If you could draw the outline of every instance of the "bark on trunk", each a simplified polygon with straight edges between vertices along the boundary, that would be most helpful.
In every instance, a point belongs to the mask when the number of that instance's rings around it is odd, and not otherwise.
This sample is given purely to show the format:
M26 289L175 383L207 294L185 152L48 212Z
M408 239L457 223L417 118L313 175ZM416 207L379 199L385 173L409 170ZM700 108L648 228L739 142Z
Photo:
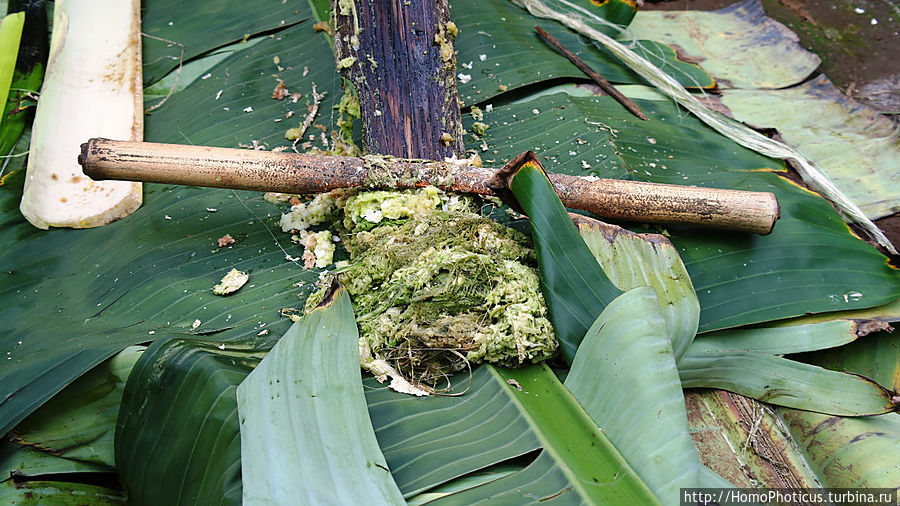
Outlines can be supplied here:
M454 155L460 157L464 154L458 97L455 77L456 61L453 46L457 28L449 19L448 0L332 0L335 58L342 75L352 83L358 94L363 131L364 149L368 152L407 158L440 160Z

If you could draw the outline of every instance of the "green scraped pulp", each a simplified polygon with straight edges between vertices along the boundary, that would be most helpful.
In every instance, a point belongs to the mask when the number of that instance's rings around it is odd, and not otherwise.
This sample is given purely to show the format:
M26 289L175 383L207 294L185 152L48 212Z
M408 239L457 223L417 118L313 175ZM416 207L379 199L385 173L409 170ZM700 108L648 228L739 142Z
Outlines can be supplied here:
M351 264L339 275L351 296L363 345L367 345L375 356L387 360L411 379L431 382L440 381L446 373L464 368L466 361L515 365L547 359L555 353L557 345L540 288L532 251L524 235L466 209L468 198L451 199L433 187L423 189L388 192L363 192L346 200L343 241L351 257ZM323 294L319 290L307 302L307 307L314 307ZM376 225L363 216L376 217L381 210L384 219Z

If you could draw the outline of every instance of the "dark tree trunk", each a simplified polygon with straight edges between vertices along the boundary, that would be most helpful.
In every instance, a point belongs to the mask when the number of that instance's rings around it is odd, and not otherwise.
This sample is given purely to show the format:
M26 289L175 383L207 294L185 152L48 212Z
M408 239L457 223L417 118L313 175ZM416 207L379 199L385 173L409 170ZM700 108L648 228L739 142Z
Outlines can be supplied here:
M335 30L334 45L336 60L343 76L349 78L358 93L363 131L364 148L369 152L400 157L439 160L455 155L461 158L464 154L458 97L455 77L456 61L453 47L457 27L450 22L448 0L332 0L332 19Z

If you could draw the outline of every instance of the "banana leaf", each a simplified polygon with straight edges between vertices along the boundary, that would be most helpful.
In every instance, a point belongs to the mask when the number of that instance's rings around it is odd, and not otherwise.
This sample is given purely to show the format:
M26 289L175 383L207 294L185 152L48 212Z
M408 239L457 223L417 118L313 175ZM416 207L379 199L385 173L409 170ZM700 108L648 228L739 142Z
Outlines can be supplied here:
M805 155L813 159L825 174L872 219L888 216L900 211L900 199L892 188L896 188L900 181L900 135L894 122L876 109L866 106L845 96L826 76L821 75L803 84L786 89L742 90L731 90L723 95L722 102L737 119L761 127L775 128L786 143L801 149Z
M315 123L330 129L336 128L331 108L339 101L342 92L328 41L313 30L313 21L307 20L280 31L228 56L194 79L188 87L172 96L146 119L145 136L146 141L220 146L227 147L252 146L255 140L262 149L289 148L292 143L284 138L285 132L300 125L307 114L307 107L313 104L312 93L314 85L319 93L328 93L321 103ZM289 98L274 100L271 95L280 78L291 92L303 94L296 102ZM325 150L318 137L326 132L311 127L308 134L315 133L315 146ZM277 55L279 64L273 62Z
M788 407L846 416L872 415L897 410L900 403L895 394L874 381L858 374L845 374L802 362L780 357L784 354L794 354L830 349L832 355L852 357L856 348L847 349L847 343L871 343L879 336L866 336L872 331L889 327L884 321L853 319L846 318L804 324L800 318L792 325L768 326L720 331L702 335L693 342L679 364L679 370L685 387L716 387ZM881 363L894 365L898 353L889 350ZM805 353L794 358L816 357ZM889 380L886 385L894 387Z
M588 496L605 502L616 498L655 502L648 489L569 393L546 366L532 366L517 370L483 365L468 373L454 375L446 395L417 398L395 392L371 379L364 380L368 405L377 438L397 484L408 499L428 497L458 505L502 497L517 504L531 497L552 497L564 490L561 500L579 501ZM535 483L535 475L548 477L546 482ZM501 475L491 473L498 465L504 469ZM593 483L607 483L602 488L594 488ZM543 449L535 460L532 452ZM470 490L462 484L479 485ZM615 484L605 482L616 475Z
M900 392L900 335L886 332L880 332L839 348L801 354L791 358L817 365L833 370L862 375L896 392Z
M790 358L834 370L862 375L894 391L900 391L900 336L893 334L891 324L900 321L900 299L885 305L867 309L806 316L766 325L773 338L782 336L786 339L795 340L801 336L788 330L797 327L807 329L797 346L786 347L779 345L779 351L769 351L775 353L793 353ZM762 351L759 344L748 344L747 348ZM750 337L759 330L748 329L745 334ZM701 336L728 335L728 331ZM835 346L822 345L833 341ZM738 330L736 334L744 334L744 330ZM840 346L835 345L843 342L847 343Z
M698 486L702 467L688 432L686 412L670 334L662 307L677 299L692 299L693 291L676 255L658 254L649 239L622 235L622 240L595 236L606 231L614 235L615 228L585 225L581 232L591 238L598 255L596 260L563 207L543 169L532 153L527 153L501 170L505 183L529 217L545 296L564 351L567 344L574 355L565 385L663 504L671 504L679 499L678 489ZM694 336L697 315L695 311L684 316L692 330L679 329L681 346L686 346ZM617 245L622 250L640 251L644 258L627 255L615 262L610 259ZM625 257L648 272L636 274L626 265ZM596 318L585 331L582 326L585 318ZM611 270L618 285L613 285L605 272ZM667 293L663 303L657 296L657 291ZM672 266L681 266L680 276Z
M478 367L470 374L457 374L451 378L445 394L413 399L408 395L398 393L370 377L363 380L367 403L377 439L399 488L407 499L444 485L453 488L456 479L523 456L541 448L541 442L530 421L492 367Z
M544 448L534 461L521 470L485 484L445 496L431 503L436 505L459 504L534 504L551 501L558 504L657 504L655 498L614 447L547 366L538 365L516 370L496 368L484 365L501 384L536 433Z
M10 322L10 331L0 338L0 344L7 352L8 368L0 372L0 433L4 433L75 378L127 346L151 339L169 329L190 336L192 322L198 318L204 324L195 332L216 334L217 339L239 339L256 334L267 326L276 334L288 327L277 311L301 304L292 285L307 283L300 294L309 293L317 274L285 261L289 239L273 239L271 214L278 210L255 193L145 185L142 213L100 229L39 232L26 223L17 210L25 171L18 171L0 187L1 241L12 246L0 252L0 265L13 276L0 290L0 320ZM302 103L288 105L270 98L276 80L269 76L250 84L233 81L239 76L256 75L273 66L270 50L285 55L284 64L302 73L301 52L291 61L286 48L294 47L330 58L328 46L322 37L302 37L312 29L302 23L254 46L248 51L231 55L211 70L212 77L195 82L217 87L232 83L219 99L242 109L252 103L259 113L280 117L291 107L307 107ZM186 123L181 115L188 101L209 108L216 95L189 86L147 119L147 135L161 131L181 142L190 127L204 132L190 135L201 142L217 142L233 146L240 142L252 142L227 126L234 114L250 117L240 109L208 128L201 114L193 116L196 123ZM216 297L209 290L232 267L252 273L249 285L230 297ZM305 85L335 73L330 64L299 79ZM227 233L239 241L232 247L216 248L216 239ZM271 134L281 142L286 125ZM331 101L322 104L323 114L328 114ZM114 252L95 257L94 251ZM271 116L263 121L277 127Z
M537 23L612 83L642 83L640 78L602 49L585 42L578 34L553 21L538 20L506 0L457 0L451 3L451 17L460 29L455 44L457 51L458 73L469 77L461 77L458 86L460 100L466 105L487 103L505 91L511 91L537 83L564 78L586 80L583 72L539 39L534 29ZM715 85L713 79L698 65L681 60L670 46L650 40L640 40L634 48L658 66L668 69L684 86L709 88ZM620 0L606 2L599 8L587 2L582 2L600 16L611 16L610 21L625 26L634 14L634 7Z
M202 333L217 341L203 349L218 354L215 345L241 341L267 329L277 335L288 327L278 316L278 309L297 306L316 275L283 261L280 236L268 231L271 207L253 194L147 185L147 206L137 215L102 230L36 232L23 224L16 211L22 174L13 174L0 189L0 240L10 246L0 253L0 266L10 281L0 288L0 318L12 332L0 338L0 347L10 359L0 375L0 432L5 432L69 382L127 345L162 337L179 339L156 344L154 350L177 348L176 341ZM599 155L606 155L623 177L655 178L702 184L777 190L787 215L769 238L748 238L740 234L704 234L672 228L673 240L687 261L704 308L702 329L709 330L805 312L874 305L898 298L896 274L873 249L853 238L824 201L785 182L775 172L784 168L729 145L665 104L647 105L662 125L636 124L618 115L618 106L596 98L560 102L559 97L487 113L489 148L482 154L496 166L503 157L523 150L510 148L513 139L539 149L537 154L559 156L553 169L586 174L582 160L596 170L602 165ZM203 74L148 118L148 139L234 146L254 141L284 146L285 115L296 107L295 122L306 109L305 100L291 106L269 98L278 71L272 57L293 58L285 83L309 96L313 81L330 93L321 109L324 118L340 91L325 38L313 34L309 23L282 30L225 59L207 80ZM232 266L251 272L251 283L236 294L223 299L210 296L208 289ZM217 250L214 240L226 232L240 239L231 249ZM153 33L174 19L146 16L144 30ZM218 44L242 39L245 33L227 33L197 53L206 53ZM176 21L174 39L183 41L198 31ZM677 164L662 169L656 155L678 157ZM618 142L595 142L595 136L621 136ZM735 163L734 171L725 170L720 159ZM195 318L203 321L201 328L190 329ZM222 389L233 388L234 382L223 381ZM531 82L544 81L535 71ZM599 160L578 155L589 151ZM643 138L639 128L651 129ZM307 283L300 291L291 285ZM768 283L774 292L762 293Z
M6 353L6 368L0 372L0 432L7 432L24 417L80 375L127 346L170 333L176 335L207 334L225 340L252 337L265 329L282 333L289 323L278 315L281 308L298 306L295 283L313 280L315 275L284 261L285 252L273 243L267 229L258 222L272 207L256 195L185 188L170 192L155 184L145 188L145 213L100 229L79 231L59 230L38 233L17 214L17 193L11 184L0 186L0 203L9 219L0 232L5 244L12 245L0 254L0 262L12 275L0 291L5 304L0 310L0 318L10 325L0 340ZM212 295L211 288L232 267L251 272L250 284L229 298ZM216 238L228 233L239 240L232 248L216 248ZM20 181L25 172L17 171L6 182ZM117 254L92 259L99 249ZM191 328L195 319L203 322L197 330Z
M516 201L529 217L541 282L541 287L560 346L564 358L571 363L580 342L599 314L621 292L609 279L597 263L584 241L571 221L534 153L528 152L506 166L501 172L506 186L515 197Z
M697 337L697 346L734 351L752 351L780 355L820 350L842 346L855 341L862 335L866 335L864 323L857 320L847 319L838 319L829 321L787 326L761 326L720 331L703 334Z
M429 491L411 497L406 503L410 506L420 506L453 493L484 484L498 479L507 476L524 468L524 465L506 464L500 464L487 469L468 474L444 485L435 488Z
M241 504L241 447L236 388L258 362L263 344L206 342L195 339L169 338L155 341L137 362L126 384L116 428L115 462L131 504Z
M181 64L209 51L225 45L247 39L251 36L280 29L310 18L312 14L308 2L283 2L276 0L268 0L250 6L238 0L227 0L212 2L193 2L189 3L171 0L157 0L145 3L142 22L144 62L143 75L145 86L151 85Z
M729 89L752 89L756 88L783 89L800 83L815 71L821 62L820 58L802 47L796 34L777 21L767 16L761 0L743 0L717 10L644 10L639 12L629 27L630 35L637 38L651 38L678 47L683 57L700 61L705 69L713 75L727 96ZM776 108L768 106L764 110L777 112Z
M702 466L689 434L685 404L674 356L659 301L653 288L645 286L626 291L606 307L588 331L575 357L565 385L635 470L645 481L662 504L680 504L679 489L699 486Z
M237 388L237 403L240 420L243 505L304 503L313 504L406 504L387 466L374 434L362 390L358 347L359 337L349 296L344 288L335 283L318 307L292 326L262 361Z

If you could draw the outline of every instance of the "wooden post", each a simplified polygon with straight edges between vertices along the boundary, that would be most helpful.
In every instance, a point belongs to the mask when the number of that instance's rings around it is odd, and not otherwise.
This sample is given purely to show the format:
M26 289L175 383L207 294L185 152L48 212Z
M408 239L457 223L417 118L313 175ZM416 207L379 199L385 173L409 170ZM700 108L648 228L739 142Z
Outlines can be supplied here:
M334 29L334 50L338 68L355 88L360 102L364 149L368 152L407 158L439 160L453 156L464 157L463 138L455 74L456 62L453 43L457 32L456 26L450 21L448 0L331 0Z

